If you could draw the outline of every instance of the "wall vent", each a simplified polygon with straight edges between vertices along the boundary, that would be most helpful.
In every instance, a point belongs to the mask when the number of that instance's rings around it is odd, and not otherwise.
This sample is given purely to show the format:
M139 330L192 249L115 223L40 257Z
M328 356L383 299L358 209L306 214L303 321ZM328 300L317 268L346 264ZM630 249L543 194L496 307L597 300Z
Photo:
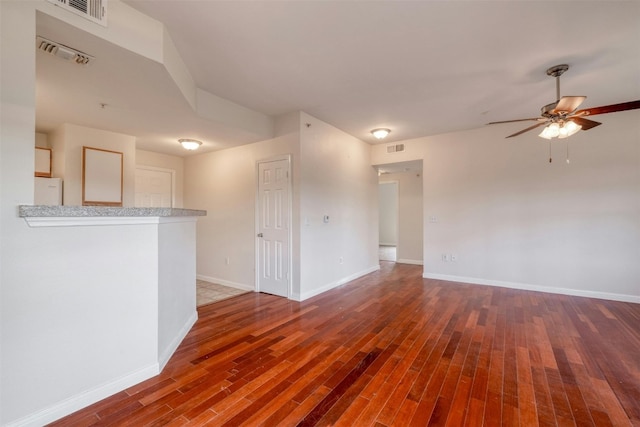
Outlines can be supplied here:
M396 145L391 145L387 146L387 153L400 152L404 151L404 148L405 150L404 144L394 144Z
M36 39L36 47L37 49L70 62L74 62L80 65L86 65L93 61L94 57L90 55L53 41L37 36Z
M47 0L50 2L80 16L106 27L107 25L107 0Z

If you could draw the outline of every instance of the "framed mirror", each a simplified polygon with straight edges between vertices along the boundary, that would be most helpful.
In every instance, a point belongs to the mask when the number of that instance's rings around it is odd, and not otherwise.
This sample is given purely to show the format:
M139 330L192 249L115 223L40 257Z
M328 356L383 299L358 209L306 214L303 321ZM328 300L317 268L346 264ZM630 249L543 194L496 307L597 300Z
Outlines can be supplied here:
M107 150L83 146L82 163L82 206L109 206L122 207L123 195L123 153Z

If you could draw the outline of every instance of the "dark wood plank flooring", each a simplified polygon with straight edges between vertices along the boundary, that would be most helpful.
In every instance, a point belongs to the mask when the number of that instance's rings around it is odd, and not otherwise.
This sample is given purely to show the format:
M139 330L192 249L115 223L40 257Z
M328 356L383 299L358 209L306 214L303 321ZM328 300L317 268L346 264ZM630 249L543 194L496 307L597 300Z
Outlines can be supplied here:
M420 266L383 263L381 270L301 303L265 294L250 293L199 308L199 320L161 374L53 423L62 426L116 425L129 426L401 426L445 425L450 426L640 426L640 304L635 304L423 279Z

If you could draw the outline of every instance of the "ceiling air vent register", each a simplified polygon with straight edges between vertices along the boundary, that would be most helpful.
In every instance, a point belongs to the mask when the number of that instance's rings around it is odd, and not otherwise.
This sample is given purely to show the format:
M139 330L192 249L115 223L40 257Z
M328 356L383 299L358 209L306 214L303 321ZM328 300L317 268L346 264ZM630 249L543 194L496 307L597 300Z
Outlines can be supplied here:
M107 0L48 0L49 2L80 16L106 27L107 25Z
M387 146L387 153L401 152L405 150L404 144L394 144L396 145L391 145Z
M36 45L37 49L67 61L74 62L80 65L86 65L93 61L94 57L85 53L53 41L37 36L36 39Z

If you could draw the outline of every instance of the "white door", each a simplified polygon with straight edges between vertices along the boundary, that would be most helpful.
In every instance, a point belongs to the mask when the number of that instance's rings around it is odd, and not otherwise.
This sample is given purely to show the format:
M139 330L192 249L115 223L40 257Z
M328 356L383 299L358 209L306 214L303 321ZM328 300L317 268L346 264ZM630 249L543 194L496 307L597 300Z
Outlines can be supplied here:
M289 297L290 269L290 166L289 159L260 162L258 166L258 183L257 224L257 273L258 291L285 297Z
M135 207L172 207L172 201L173 197L172 190L173 171L167 170L140 168L136 168L135 193Z

